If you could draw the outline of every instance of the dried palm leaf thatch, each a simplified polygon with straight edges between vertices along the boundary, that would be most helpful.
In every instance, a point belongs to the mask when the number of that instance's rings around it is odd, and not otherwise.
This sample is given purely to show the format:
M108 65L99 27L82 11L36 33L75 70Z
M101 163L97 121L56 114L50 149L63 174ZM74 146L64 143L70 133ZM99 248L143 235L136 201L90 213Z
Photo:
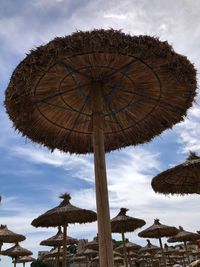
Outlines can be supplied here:
M138 218L131 217L126 215L126 212L129 210L125 208L121 208L120 211L117 216L112 219L111 222L111 229L113 233L131 232L145 225L147 223L143 220Z
M7 228L7 225L0 225L0 242L7 243L14 243L23 241L27 238L26 237L20 234L15 233L11 231Z
M184 227L179 226L179 232L174 236L168 239L167 242L173 243L174 242L183 242L192 241L199 240L200 238L200 234L195 233L186 231L182 228Z
M127 238L125 242L126 250L128 251L132 251L137 250L141 248L141 246L135 243L131 242L130 242ZM115 249L117 251L121 253L123 252L123 244L120 245L120 246Z
M160 223L159 220L160 219L155 219L153 225L142 231L138 234L139 237L150 238L154 238L169 237L174 235L178 233L179 230L176 227L170 226L165 225Z
M98 234L97 236L93 238L94 239L86 244L86 248L91 249L98 251L99 249Z
M32 262L36 260L36 259L30 256L24 256L22 257L21 257L13 262L14 263L21 263Z
M22 247L17 243L16 242L15 246L12 247L8 249L1 252L2 255L6 255L12 257L13 257L26 256L32 255L32 252Z
M88 256L89 256L92 255L90 256L94 255L98 255L98 251L93 249L86 248L83 253L83 255Z
M36 227L52 227L65 225L71 223L84 223L96 221L97 217L96 218L96 213L93 211L84 209L71 205L70 200L71 198L69 194L65 193L59 197L64 200L60 203L60 205L50 210L49 210L32 221L32 225Z
M41 241L40 245L49 246L59 246L63 245L63 233L60 226L59 225L57 234L45 240ZM66 240L67 245L74 244L78 244L78 240L69 236L66 237L67 241Z
M115 257L114 258L114 262L117 263L123 263L124 260L123 257L117 256Z
M32 140L46 146L51 150L58 149L66 152L82 154L93 151L91 139L92 133L92 118L91 91L100 89L103 97L103 106L105 142L105 150L110 151L131 145L135 145L147 142L153 138L183 119L187 110L191 106L196 93L196 71L187 58L176 53L168 43L160 41L156 38L148 36L132 36L113 29L107 30L82 31L76 32L68 36L56 38L50 42L35 49L19 64L13 73L6 92L5 105L10 118L13 122L16 129Z
M167 170L159 174L152 179L152 184L151 182L152 187L156 193L157 192L167 194L191 194L195 193L200 194L200 157L195 154L194 152L190 152L189 156L184 163L181 164Z
M88 258L85 256L75 256L72 258L72 262L88 262Z
M147 245L146 246L141 248L140 251L143 252L150 252L148 253L153 252L160 250L161 249L157 246L153 245L150 241L150 240L147 239Z

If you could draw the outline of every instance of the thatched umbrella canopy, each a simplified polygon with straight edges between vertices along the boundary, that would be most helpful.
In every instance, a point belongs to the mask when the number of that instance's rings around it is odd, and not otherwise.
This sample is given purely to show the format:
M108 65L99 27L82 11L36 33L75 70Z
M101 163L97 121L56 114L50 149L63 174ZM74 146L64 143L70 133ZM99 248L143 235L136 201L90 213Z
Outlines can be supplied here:
M112 219L111 220L111 231L114 233L121 233L122 235L123 246L124 250L123 252L124 256L125 266L128 267L128 262L126 250L125 241L125 232L131 232L145 225L146 223L145 221L141 219L128 216L126 213L129 210L125 208L121 208L120 211L117 216Z
M14 261L17 263L23 263L23 266L25 267L25 263L30 262L32 262L36 260L36 259L30 256L22 256L24 257L20 257L20 258Z
M63 232L63 251L64 249L63 258L63 266L66 266L66 261L65 254L66 256L67 235L67 225L73 223L84 223L96 221L96 213L93 211L76 207L71 204L70 201L71 198L69 194L65 193L60 196L61 199L63 199L61 203L53 209L49 210L32 221L32 225L36 227L48 227L63 226L64 231Z
M83 255L87 256L91 256L99 254L98 253L98 251L93 249L86 248L84 252L83 251Z
M125 241L126 250L129 251L133 251L137 250L141 248L141 246L135 243L131 242L127 239ZM123 252L123 244L121 245L115 249L116 251Z
M8 229L7 226L8 225L0 225L0 250L1 252L1 247L3 243L14 243L23 241L27 238L26 237L20 234L15 233Z
M86 244L86 248L96 250L98 251L99 249L99 245L98 234L97 236L93 238L94 239Z
M32 255L32 252L22 247L21 247L17 242L14 246L8 249L1 252L2 256L3 255L9 256L15 259L16 260L18 257L23 256L27 256ZM14 263L14 267L16 266L16 262L15 260Z
M153 245L150 241L150 240L147 239L147 245L146 246L141 248L140 251L145 252L150 252L148 253L152 252L155 252L161 249L157 246Z
M152 179L152 187L156 193L157 192L167 194L191 194L195 193L200 194L200 157L195 154L194 152L190 152L190 154L184 163L180 164L161 173L156 176Z
M152 225L146 229L142 231L138 234L140 237L151 238L157 238L159 239L160 247L162 252L164 265L166 266L166 260L163 249L162 240L161 238L164 237L169 237L175 235L177 232L178 234L178 229L176 227L172 226L165 225L160 223L159 220L160 219L155 219L153 225Z
M183 56L177 54L167 42L162 42L155 38L147 36L131 36L112 29L108 30L94 30L90 32L76 32L69 36L57 38L45 45L39 47L31 52L18 66L14 72L6 92L5 104L9 115L15 126L24 135L34 141L47 146L50 150L59 149L66 152L82 154L94 151L96 180L97 207L100 244L100 259L102 267L113 266L113 260L107 186L105 160L105 152L132 145L145 143L183 119L187 110L192 104L196 91L196 72L193 65Z
M169 243L178 242L183 242L185 247L186 252L188 260L189 264L190 262L188 251L187 244L186 242L189 241L194 241L200 239L200 234L195 233L186 231L182 228L184 227L179 226L179 231L176 235L172 237L167 240Z

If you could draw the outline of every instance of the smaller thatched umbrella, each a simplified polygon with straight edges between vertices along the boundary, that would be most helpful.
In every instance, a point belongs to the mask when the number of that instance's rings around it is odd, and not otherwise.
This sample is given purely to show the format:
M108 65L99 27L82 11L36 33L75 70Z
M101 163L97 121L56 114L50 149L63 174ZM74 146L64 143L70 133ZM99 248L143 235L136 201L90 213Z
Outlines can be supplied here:
M159 247L152 244L148 238L147 240L147 245L146 246L141 248L140 251L145 252L149 252L150 253L155 252L161 249Z
M188 251L187 244L186 242L189 241L194 241L200 239L200 234L195 233L186 231L182 228L184 227L179 226L179 232L174 236L168 239L167 241L171 243L176 242L183 242L185 247L186 252L188 260L189 264L190 262Z
M23 241L27 238L26 237L20 234L15 233L8 229L7 226L8 225L0 225L0 250L1 252L1 247L3 243L14 243Z
M195 193L200 194L200 157L195 154L194 152L190 152L189 156L184 163L181 164L167 170L159 174L152 179L152 187L156 193L157 192L167 194L191 194Z
M128 232L132 232L139 228L140 228L146 224L147 223L143 220L138 218L131 217L126 215L126 212L129 210L125 208L121 208L120 211L117 216L112 219L111 222L111 231L114 233L121 233L122 237L123 245L123 250L125 262L125 266L127 267L128 266L128 262L126 250L125 241L125 237L124 233Z
M97 233L97 236L93 238L94 239L86 244L86 248L96 250L98 251L99 250L98 235Z
M178 229L175 227L162 224L159 221L159 219L155 219L153 225L152 225L138 234L140 237L151 238L155 238L159 239L160 246L162 253L164 265L166 266L166 260L163 249L162 240L161 238L164 237L169 237L174 235L178 233Z
M36 260L36 259L30 256L24 256L22 257L18 258L20 259L15 260L17 264L18 263L23 263L23 266L25 267L25 263L30 262L32 262ZM14 261L13 262L14 264Z
M81 267L81 263L88 263L88 258L87 257L83 255L84 256L76 256L76 255L72 258L72 262L74 263L78 263L79 265L79 267Z
M66 267L66 255L67 247L66 249L67 241L67 228L68 224L80 223L84 223L96 221L97 217L96 213L93 211L80 208L73 206L70 202L71 198L69 194L65 193L60 196L61 199L63 199L59 206L57 206L41 215L37 218L32 221L32 225L36 227L50 227L63 226L64 231L63 232L63 267Z
M15 246L12 247L8 249L1 252L2 256L3 255L9 256L15 259L14 263L14 267L16 267L16 261L18 257L23 256L27 256L32 255L32 252L22 247L17 243L16 242Z

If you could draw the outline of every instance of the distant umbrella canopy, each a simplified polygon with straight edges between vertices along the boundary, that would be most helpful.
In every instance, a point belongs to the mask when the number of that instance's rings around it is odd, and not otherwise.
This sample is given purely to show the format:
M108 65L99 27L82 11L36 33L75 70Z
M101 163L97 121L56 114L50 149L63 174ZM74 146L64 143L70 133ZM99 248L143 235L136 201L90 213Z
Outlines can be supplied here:
M32 255L32 252L22 247L17 243L16 242L15 246L12 247L8 249L1 252L2 255L5 255L16 258L16 257L23 256L27 256Z
M63 200L60 204L60 205L50 210L49 210L32 221L32 225L36 227L46 227L63 226L64 224L79 223L84 223L96 221L96 213L93 211L84 209L71 205L70 200L71 198L69 194L64 194L59 197L63 199Z
M137 250L141 248L141 246L135 243L131 242L127 239L126 238L125 247L126 245L126 250L128 251ZM122 244L114 250L117 250L115 251L123 252L123 244Z
M45 240L41 241L40 245L49 246L59 246L63 245L63 233L61 229L61 227L59 227L58 230L57 234ZM78 240L69 236L67 236L67 244L77 244L78 242Z
M195 154L196 153L190 152L190 154L186 161L183 163L167 170L159 174L152 179L152 187L156 193L157 192L167 194L191 194L195 193L200 194L200 157Z
M146 246L141 248L140 251L145 252L153 252L161 249L159 247L152 244L151 244L150 240L147 239L147 245Z
M36 259L30 256L22 256L24 257L20 257L20 258L14 261L17 263L23 263L36 261L34 260Z
M178 233L178 229L176 227L170 226L165 225L160 223L159 220L160 219L155 219L153 225L142 231L137 235L140 237L151 238L168 237L172 236Z
M174 236L168 239L167 241L171 243L174 242L179 242L194 241L200 239L200 234L195 233L186 231L180 226L179 228L179 232Z
M0 225L0 242L7 243L14 243L23 241L27 238L26 237L20 234L15 233L9 230L6 225Z
M103 102L105 150L110 151L131 145L135 145L147 142L166 129L171 127L176 123L182 120L186 114L187 109L191 107L196 92L196 72L193 66L185 57L174 52L173 48L166 42L162 42L155 38L147 36L132 36L113 29L109 30L94 30L90 32L76 32L71 35L57 38L31 51L29 55L18 65L13 74L6 92L6 98L5 103L7 111L16 128L24 135L34 141L47 146L50 150L59 149L63 151L77 154L92 152L93 148L91 140L92 132L92 117L91 92L101 87Z
M98 252L99 248L98 235L97 236L93 238L94 239L86 244L86 248L91 249L97 250Z
M119 214L111 220L111 229L113 233L131 232L145 225L147 223L143 220L138 218L131 217L126 215L126 212L129 210L125 208L121 208Z

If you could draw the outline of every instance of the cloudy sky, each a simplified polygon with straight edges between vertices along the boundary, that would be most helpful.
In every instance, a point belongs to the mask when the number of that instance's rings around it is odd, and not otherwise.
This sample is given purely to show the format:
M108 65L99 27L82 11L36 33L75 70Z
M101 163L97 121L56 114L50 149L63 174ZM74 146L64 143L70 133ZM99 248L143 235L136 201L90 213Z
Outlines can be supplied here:
M125 32L135 35L144 34L158 37L162 40L167 40L174 48L176 52L186 55L190 61L194 63L199 73L200 65L200 15L200 2L195 0L142 0L138 1L132 0L28 0L0 0L0 99L1 103L0 112L0 152L1 157L0 180L0 192L3 198L0 208L0 223L5 224L12 230L26 235L27 239L21 245L33 251L36 257L38 250L47 249L38 245L40 241L55 233L55 229L36 229L30 226L30 222L41 213L59 204L58 194L65 192L71 192L73 204L95 210L93 156L72 156L56 151L52 153L42 147L23 138L13 129L3 106L4 92L8 84L10 76L16 66L32 48L48 42L56 36L68 35L77 30L90 30L96 28L107 28L121 29ZM200 200L198 196L166 197L154 193L150 186L151 178L159 172L179 163L185 159L189 150L200 152L200 110L198 96L196 102L189 111L186 120L153 140L151 143L114 152L107 155L107 162L109 193L111 212L111 216L116 215L120 207L126 207L130 209L129 214L146 220L147 226L151 224L154 218L160 218L161 222L177 226L182 225L188 230L195 231L199 229L199 206ZM69 227L69 235L79 238L92 238L97 232L96 223L90 225ZM145 240L139 239L136 232L128 235L131 241L145 244ZM11 260L3 256L0 265L6 267L10 266ZM154 244L158 244L156 240L152 240ZM121 238L115 234L116 239Z

